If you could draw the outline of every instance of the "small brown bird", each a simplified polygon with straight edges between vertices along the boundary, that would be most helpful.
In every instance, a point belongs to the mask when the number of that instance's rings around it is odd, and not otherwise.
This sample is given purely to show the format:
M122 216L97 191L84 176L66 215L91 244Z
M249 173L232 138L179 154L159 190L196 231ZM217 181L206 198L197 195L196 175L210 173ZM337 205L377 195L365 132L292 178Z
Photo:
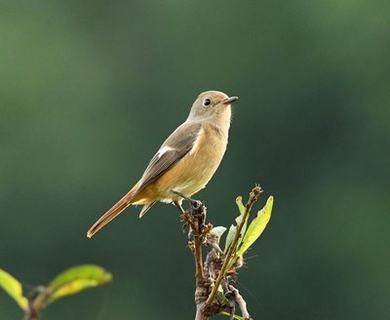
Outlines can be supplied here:
M221 91L207 91L200 94L193 104L189 115L185 122L178 127L165 141L150 162L141 178L129 192L125 195L88 230L87 235L89 239L130 205L144 205L138 217L144 216L151 207L158 201L175 204L183 213L181 205L184 196L188 198L205 187L217 169L222 159L226 149L231 118L231 104L239 98L235 96L229 97Z

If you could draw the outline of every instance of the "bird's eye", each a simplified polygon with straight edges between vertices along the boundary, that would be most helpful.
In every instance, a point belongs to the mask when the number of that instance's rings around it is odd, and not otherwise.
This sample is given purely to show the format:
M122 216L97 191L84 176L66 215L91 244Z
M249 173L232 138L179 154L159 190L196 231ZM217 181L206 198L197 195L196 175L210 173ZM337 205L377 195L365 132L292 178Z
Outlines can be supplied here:
M211 100L207 98L206 98L203 103L204 106L206 107L210 105L211 104Z

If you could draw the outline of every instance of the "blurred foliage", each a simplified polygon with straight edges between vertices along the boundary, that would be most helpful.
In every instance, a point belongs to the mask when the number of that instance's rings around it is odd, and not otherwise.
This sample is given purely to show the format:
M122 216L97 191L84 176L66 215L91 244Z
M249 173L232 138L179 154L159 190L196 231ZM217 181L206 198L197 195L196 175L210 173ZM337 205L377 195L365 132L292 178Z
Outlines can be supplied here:
M120 1L4 1L0 5L0 265L28 285L36 279L50 280L51 275L69 265L89 261L106 266L119 280L104 291L92 290L46 311L46 319L127 319L130 311L135 319L186 319L193 311L192 262L184 245L176 210L166 205L156 205L140 222L133 207L90 242L84 236L90 224L133 185L164 138L186 118L190 105L199 92L213 88L241 97L235 106L227 153L221 166L208 187L196 196L207 203L209 217L215 224L228 225L236 215L231 203L235 196L257 181L278 199L271 232L262 234L262 245L249 251L247 269L240 277L240 284L254 318L299 319L385 319L390 317L388 298L390 294L389 201L390 82L389 1L268 1ZM0 291L0 319L18 319L20 310Z
M83 265L81 266L77 266L66 270L57 276L47 287L48 295L47 301L50 303L56 300L65 296L72 295L88 288L90 288L105 284L111 282L112 278L112 275L101 267L90 265Z
M28 297L23 294L22 285L18 280L4 270L0 269L0 285L18 304L25 313L28 320L32 309L33 313L37 315L50 304L55 301L66 296L73 295L86 289L109 283L112 279L112 275L101 267L93 265L82 265L67 269L53 279L47 287L42 286L38 286L32 289Z
M4 289L4 290L23 310L27 310L28 304L28 300L23 294L22 286L20 282L11 275L4 270L0 269L0 287Z

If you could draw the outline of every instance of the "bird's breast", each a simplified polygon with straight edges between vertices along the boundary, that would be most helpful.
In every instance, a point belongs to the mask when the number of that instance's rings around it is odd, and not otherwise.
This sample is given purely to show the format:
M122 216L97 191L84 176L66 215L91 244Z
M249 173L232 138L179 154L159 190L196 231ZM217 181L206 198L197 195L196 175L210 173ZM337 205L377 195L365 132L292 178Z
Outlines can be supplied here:
M172 194L171 190L177 191L189 197L205 187L216 171L221 161L226 150L227 142L227 133L222 132L220 129L211 125L203 125L192 149L158 180L157 185L162 194L165 194L167 198L166 201L171 201Z

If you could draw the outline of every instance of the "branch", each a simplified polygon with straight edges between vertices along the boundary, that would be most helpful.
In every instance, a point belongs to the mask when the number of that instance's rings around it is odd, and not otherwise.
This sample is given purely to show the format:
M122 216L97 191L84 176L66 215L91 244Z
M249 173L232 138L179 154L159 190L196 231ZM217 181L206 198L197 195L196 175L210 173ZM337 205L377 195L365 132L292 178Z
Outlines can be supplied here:
M196 285L195 297L196 309L196 320L207 320L208 318L205 313L205 304L209 291L209 283L205 279L203 262L202 247L206 238L206 234L210 231L212 227L209 223L206 227L205 223L206 217L206 207L199 201L191 201L191 207L189 212L184 212L181 217L189 229L189 236L193 236L193 241L189 241L189 246L193 252L196 272L195 271Z
M184 212L181 216L182 219L189 228L189 236L192 235L194 240L189 242L189 246L193 252L195 260L196 271L195 275L197 283L204 281L204 271L203 264L202 245L204 241L204 229L206 226L204 225L206 213L206 207L199 201L191 201L191 208L188 212Z
M249 194L249 198L244 208L240 200L239 208L240 214L233 239L225 255L219 245L220 239L226 228L220 227L213 228L212 224L206 222L206 207L199 201L183 197L187 200L189 200L191 205L190 209L182 213L181 217L184 222L184 227L188 228L188 245L193 254L194 258L196 272L195 273L196 284L195 295L196 313L195 320L207 320L213 316L219 314L230 315L230 319L243 319L235 314L237 305L240 310L244 320L250 320L251 319L247 309L246 302L237 289L233 287L230 283L233 278L237 276L237 270L243 265L244 261L242 255L237 256L237 252L245 233L244 229L253 206L258 199L262 191L261 187L256 185ZM208 251L204 261L202 252L202 246L208 246Z
M231 263L233 258L234 258L235 252L237 248L238 242L242 235L241 234L243 227L248 218L250 212L254 204L258 199L259 195L261 194L262 190L260 186L256 185L252 190L248 201L245 207L245 212L243 218L241 222L237 227L237 231L233 241L229 248L224 261L223 265L216 281L208 298L206 302L206 308L210 307L215 297L222 280L225 277L228 267Z
M196 279L197 283L203 282L204 280L203 258L202 253L202 248L203 238L202 229L204 228L204 224L206 212L206 208L201 202L197 201L193 206L194 210L193 211L194 221L193 225L194 243L194 253L196 264Z
M239 292L239 290L235 288L231 285L229 285L229 288L231 291L232 292L234 301L236 302L239 307L241 311L242 316L245 320L249 320L252 319L249 314L248 309L247 311L247 306L246 302Z

